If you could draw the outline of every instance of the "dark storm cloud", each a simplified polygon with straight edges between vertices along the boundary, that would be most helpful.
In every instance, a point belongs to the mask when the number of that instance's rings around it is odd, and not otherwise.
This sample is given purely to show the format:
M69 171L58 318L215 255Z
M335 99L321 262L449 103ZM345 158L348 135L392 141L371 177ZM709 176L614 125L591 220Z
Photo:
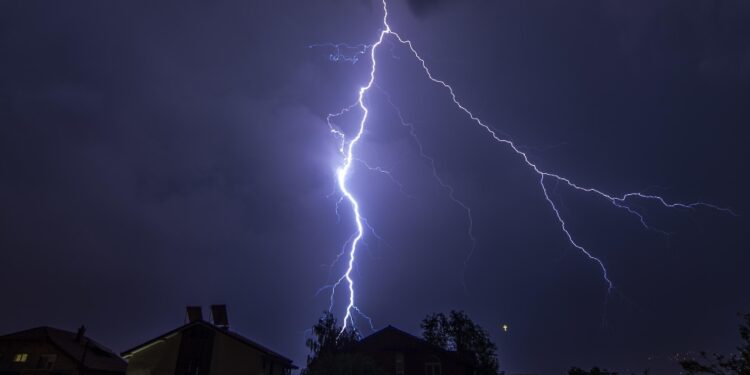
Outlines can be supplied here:
M649 59L651 63L661 65L663 69L675 71L674 67L681 65L695 69L701 78L718 83L729 84L745 81L750 78L750 53L743 43L750 29L744 19L750 10L747 3L734 1L714 6L698 3L683 3L660 1L658 6L642 3L626 4L616 2L606 3L603 8L604 13L609 17L617 28L618 39L628 59L635 65L642 64L644 59ZM669 53L665 51L657 48L667 48Z
M64 323L69 328L83 321L101 336L119 331L110 320L146 314L158 321L157 301L169 301L170 311L159 330L180 322L180 307L192 301L224 299L250 284L267 282L258 278L261 269L293 269L305 263L277 264L286 251L296 252L305 247L297 240L268 239L286 231L314 233L303 227L312 200L325 201L331 187L328 136L321 118L298 101L305 94L293 89L292 84L308 85L317 76L295 62L306 52L303 41L283 42L283 29L272 40L258 38L273 21L260 16L269 10L239 6L233 10L196 4L174 7L163 4L143 12L131 5L90 2L69 5L23 6L18 3L3 3L0 45L8 53L0 62L0 191L2 195L0 242L4 258L3 281L18 285L7 297L20 307L1 318L21 325L2 329L22 329L24 325ZM157 332L140 331L134 335L121 331L106 341L120 349ZM58 305L56 317L34 308L41 302L28 290L45 290L47 304ZM99 301L89 311L63 301L72 289L84 300ZM264 300L262 289L241 296L233 306L239 317L245 299ZM280 43L283 51L269 54ZM181 284L187 293L174 292ZM23 273L32 267L39 272Z
M424 17L437 10L443 6L447 3L451 2L451 0L407 0L407 3L410 9L416 16L420 17Z
M367 63L331 64L325 51L305 47L318 41L369 42L379 27L380 5L367 8L358 2L236 1L143 4L93 1L65 3L0 2L0 219L1 285L7 285L0 318L2 332L48 324L74 329L83 322L103 342L122 350L182 323L182 305L227 302L234 328L304 363L304 331L328 305L327 296L315 297L315 290L341 271L327 267L351 233L345 205L336 213L333 175L337 146L325 126L325 115L353 102L367 72ZM532 174L505 148L494 144L450 104L448 95L429 82L407 52L387 43L380 56L378 82L413 124L442 176L473 209L478 248L461 277L469 244L463 210L448 199L380 91L369 96L371 122L359 149L366 162L388 168L403 185L403 192L384 175L357 167L351 180L367 218L385 242L368 235L357 271L360 305L381 327L390 324L418 333L418 320L427 313L461 307L488 329L498 343L504 368L559 374L571 365L651 367L648 356L697 349L731 349L734 335L733 313L750 308L738 286L747 284L746 217L734 218L708 211L670 212L646 204L639 208L672 236L646 231L634 219L604 202L552 185L550 191L577 238L607 262L618 291L606 299L599 269L567 243ZM633 2L563 1L470 2L459 12L440 11L450 0L393 2L392 27L406 31L439 76L453 83L460 98L486 120L530 147L565 143L556 148L532 147L531 157L543 167L615 193L651 187L675 200L703 199L748 212L745 140L749 115L747 40L750 11L746 2L699 3L674 0ZM407 6L425 22L410 22ZM501 321L511 324L509 335L498 330Z

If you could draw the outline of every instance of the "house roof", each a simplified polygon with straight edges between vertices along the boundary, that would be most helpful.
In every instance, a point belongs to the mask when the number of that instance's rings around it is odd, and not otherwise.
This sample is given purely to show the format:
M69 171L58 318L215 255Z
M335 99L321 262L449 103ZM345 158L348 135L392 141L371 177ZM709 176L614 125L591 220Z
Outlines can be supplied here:
M298 367L292 364L292 360L234 331L218 327L212 324L202 320L197 320L176 328L161 335L125 351L120 354L124 357L127 357L144 348L154 343L165 339L168 337L195 326L200 326L207 327L221 334L225 335L259 351L266 355L275 359L278 361L283 363L290 368L297 369Z
M76 340L77 333L50 327L43 326L0 336L0 341L48 341L64 354L80 365L85 351L85 357L83 365L87 369L125 373L127 363L110 349L89 338L84 336L82 340Z
M433 344L421 338L399 329L390 325L376 332L375 332L359 341L356 345L366 345L370 340L375 340L380 336L391 334L397 335L420 346L426 347L443 354L467 365L474 366L474 362L469 358L457 352L448 350Z
M359 341L360 344L365 343L379 336L389 333L394 333L407 339L414 342L424 346L428 346L437 351L444 352L449 352L441 347L428 342L428 341L392 326L393 325L388 325L388 326L380 330L373 333Z

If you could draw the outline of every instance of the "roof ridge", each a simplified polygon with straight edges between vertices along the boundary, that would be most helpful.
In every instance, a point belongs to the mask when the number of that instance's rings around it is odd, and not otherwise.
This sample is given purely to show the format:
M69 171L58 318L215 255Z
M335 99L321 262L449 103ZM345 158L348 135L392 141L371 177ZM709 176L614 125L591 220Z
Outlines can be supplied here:
M417 340L426 344L438 350L449 353L455 353L455 351L448 350L444 348L429 342L425 339L412 334L408 332L389 324L389 325L369 335L361 340L359 341L361 342L371 337L382 333L387 330L391 330L408 336L413 339Z
M191 322L189 322L155 337L120 353L123 356L127 356L138 350L166 337L193 326L201 325L221 333L242 343L250 346L268 355L271 355L288 363L292 366L293 360L288 358L269 348L249 338L238 332L218 327L204 320L198 320Z

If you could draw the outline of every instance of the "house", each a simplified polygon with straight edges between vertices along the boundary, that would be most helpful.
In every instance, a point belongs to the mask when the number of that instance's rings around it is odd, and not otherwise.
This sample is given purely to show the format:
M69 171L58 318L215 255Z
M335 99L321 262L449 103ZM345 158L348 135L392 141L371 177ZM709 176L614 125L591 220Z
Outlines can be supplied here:
M187 308L188 323L125 351L121 354L128 361L127 375L230 375L234 374L253 375L289 375L292 369L296 369L291 360L229 329L226 307L222 305L212 305L211 310L211 322L203 321L201 306L192 306Z
M372 359L388 374L403 375L472 375L476 371L471 359L465 358L455 352L449 351L429 343L424 340L389 325L388 327L376 332L361 340L353 347L352 351Z
M0 336L0 375L50 374L69 375L120 375L125 374L126 362L116 354L104 346L85 336L85 327L81 327L76 333L50 327L39 327Z

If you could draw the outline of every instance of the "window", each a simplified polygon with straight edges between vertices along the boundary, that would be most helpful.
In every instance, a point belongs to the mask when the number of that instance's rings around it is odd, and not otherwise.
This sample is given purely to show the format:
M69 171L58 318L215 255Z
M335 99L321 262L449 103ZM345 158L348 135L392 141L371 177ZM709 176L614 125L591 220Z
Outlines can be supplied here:
M201 363L200 359L191 358L193 359L189 359L187 367L186 372L187 375L197 375L201 374L201 370L200 365L201 367Z
M27 361L28 357L28 353L17 353L14 357L14 358L13 362L18 363L24 363Z
M55 354L43 354L39 356L39 357L36 368L39 369L52 370L56 361L57 355Z
M441 375L442 371L441 364L438 358L433 356L429 361L425 363L425 375Z
M426 363L425 366L425 375L441 375L441 364L439 363Z
M396 353L395 358L395 371L396 375L404 375L405 373L405 362L403 353Z

